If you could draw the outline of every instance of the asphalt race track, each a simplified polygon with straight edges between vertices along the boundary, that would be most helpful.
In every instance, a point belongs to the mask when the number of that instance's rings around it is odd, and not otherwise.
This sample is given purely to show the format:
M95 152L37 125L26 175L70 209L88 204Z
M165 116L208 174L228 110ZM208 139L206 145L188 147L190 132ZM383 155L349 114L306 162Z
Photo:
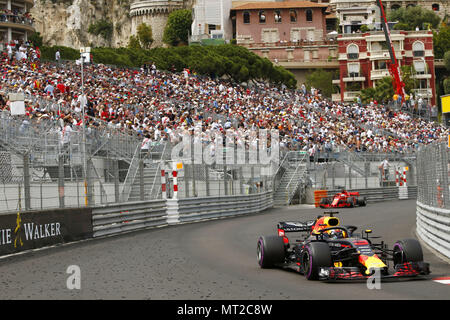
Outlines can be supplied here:
M381 283L381 289L368 290L365 282L353 283L325 283L307 280L301 275L294 272L276 269L260 269L256 260L256 242L259 235L276 234L276 222L284 220L310 220L320 214L323 210L302 206L269 209L263 214L153 229L112 237L81 242L0 259L1 286L0 299L180 299L184 300L199 299L397 299L450 299L450 286L432 281L435 277L450 276L450 265L423 247L425 260L431 263L432 273L428 280L405 281L392 283ZM396 240L415 236L415 200L370 204L365 208L341 209L339 216L344 224L353 224L362 229L371 227L374 235L381 235L390 247ZM69 265L78 265L81 271L81 289L68 290L66 283L69 276L66 272Z

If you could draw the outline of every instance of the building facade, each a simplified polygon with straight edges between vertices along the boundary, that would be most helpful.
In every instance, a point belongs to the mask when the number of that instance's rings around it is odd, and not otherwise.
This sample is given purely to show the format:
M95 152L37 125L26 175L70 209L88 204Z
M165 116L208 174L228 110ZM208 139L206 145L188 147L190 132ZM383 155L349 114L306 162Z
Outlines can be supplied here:
M2 43L10 42L15 40L28 41L28 36L35 32L35 28L33 26L33 20L29 12L34 5L34 0L4 0L0 2L0 36L2 40Z
M154 39L153 46L162 46L163 42L162 40L165 26L166 26L169 14L174 11L185 8L188 1L182 0L136 0L130 4L130 14L132 25L131 29L133 34L136 34L137 28L140 24L145 23L152 27L153 37Z
M204 39L222 39L228 42L232 39L232 23L230 17L230 10L232 6L232 0L196 0L193 5L193 21L191 33L191 39L194 41L198 41Z
M368 32L360 34L343 34L338 37L339 57L338 55L340 78L333 80L333 84L339 87L341 93L333 95L333 100L350 102L355 100L363 89L370 87L376 87L377 81L390 76L387 63L391 59L385 40L384 32ZM412 77L414 81L414 89L406 94L413 94L415 98L421 98L432 105L436 105L435 74L433 47L433 35L431 31L391 31L393 46L400 66L412 66Z
M336 12L342 32L343 33L348 33L357 32L363 25L373 26L379 30L381 27L379 24L380 16L376 0L331 0L330 3L332 10ZM405 8L412 6L419 6L425 9L432 10L442 19L450 14L450 0L383 0L383 5L386 12L393 10L396 10L402 7Z

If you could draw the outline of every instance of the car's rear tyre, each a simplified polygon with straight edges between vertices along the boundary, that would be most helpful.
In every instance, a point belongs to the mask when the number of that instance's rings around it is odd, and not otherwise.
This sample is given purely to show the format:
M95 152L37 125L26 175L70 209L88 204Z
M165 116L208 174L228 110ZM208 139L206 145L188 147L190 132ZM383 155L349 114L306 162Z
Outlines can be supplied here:
M414 262L423 261L423 253L422 248L418 240L414 239L404 239L396 242L393 247L393 257L394 265L401 264L407 262Z
M321 242L312 242L307 244L304 248L302 252L302 270L307 280L315 280L319 278L320 267L332 267L331 251L327 243Z
M319 206L322 207L326 206L331 204L331 202L329 198L325 197L323 199L322 197L319 203Z
M348 207L353 208L354 206L355 201L354 197L348 197L347 200Z
M366 206L367 203L366 198L367 197L359 197L357 201L359 206Z
M257 255L258 263L261 268L270 268L275 266L275 264L283 263L285 260L285 246L282 237L276 236L262 236L258 239L257 248Z

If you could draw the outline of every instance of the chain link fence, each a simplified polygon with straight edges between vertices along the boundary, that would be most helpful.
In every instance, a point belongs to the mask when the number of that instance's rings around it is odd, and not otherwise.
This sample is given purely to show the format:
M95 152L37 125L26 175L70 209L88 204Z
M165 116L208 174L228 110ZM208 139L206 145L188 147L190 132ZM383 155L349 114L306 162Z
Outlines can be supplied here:
M416 154L386 153L376 153L354 152L347 150L339 150L339 152L319 153L310 159L308 170L310 179L313 187L317 189L327 189L331 190L340 189L362 189L399 186L404 185L406 180L406 185L413 186L417 185L416 176ZM383 168L384 161L386 161L386 168Z
M437 143L420 148L418 152L417 159L418 198L418 201L431 207L438 208L450 209L449 186L449 149L446 143Z

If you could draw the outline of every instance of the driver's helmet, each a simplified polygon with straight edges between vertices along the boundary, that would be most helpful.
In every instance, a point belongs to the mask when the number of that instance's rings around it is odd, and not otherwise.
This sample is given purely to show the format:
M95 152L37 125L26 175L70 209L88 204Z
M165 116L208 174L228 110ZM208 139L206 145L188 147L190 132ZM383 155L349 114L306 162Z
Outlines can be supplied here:
M330 239L339 239L344 238L344 234L342 230L332 230L328 232L328 235Z

